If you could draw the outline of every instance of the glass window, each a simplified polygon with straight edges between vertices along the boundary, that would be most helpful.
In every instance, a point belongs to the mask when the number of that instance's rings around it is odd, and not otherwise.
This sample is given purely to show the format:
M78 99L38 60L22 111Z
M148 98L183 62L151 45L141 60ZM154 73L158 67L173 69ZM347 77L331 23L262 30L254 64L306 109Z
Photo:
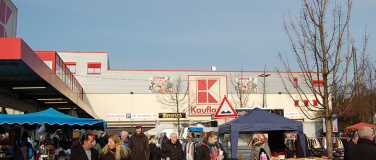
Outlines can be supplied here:
M44 62L52 71L52 66L53 62L51 61L44 61Z
M293 77L293 80L294 88L298 88L298 78L297 77Z
M72 74L76 74L76 62L66 62L65 64Z
M99 62L89 62L88 64L88 68L87 73L90 74L101 74L101 63Z
M295 106L295 107L299 107L299 100L294 100Z

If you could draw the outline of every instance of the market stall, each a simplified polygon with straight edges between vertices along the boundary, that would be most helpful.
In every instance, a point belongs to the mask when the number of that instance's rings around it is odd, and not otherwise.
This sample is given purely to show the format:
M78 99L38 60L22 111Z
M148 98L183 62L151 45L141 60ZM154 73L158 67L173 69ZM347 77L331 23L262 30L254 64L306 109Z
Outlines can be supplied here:
M31 127L35 128L39 125L43 125L55 127L60 126L68 126L75 129L84 129L99 130L103 130L103 131L107 128L107 124L102 119L80 118L75 117L64 114L52 108L43 111L25 114L12 115L2 114L0 116L0 125L6 124L11 125L17 124L22 126L25 127Z
M8 148L12 146L14 141L20 138L21 128L25 129L29 131L35 131L34 136L36 133L41 134L47 130L51 131L52 130L56 131L58 129L68 134L67 130L73 131L73 129L96 130L101 130L105 131L107 124L102 119L80 118L67 115L60 112L52 108L46 110L39 112L24 114L11 115L5 114L0 114L0 129L2 130L0 133L2 137L9 140L0 143L0 147L7 146ZM38 143L31 143L34 148L38 149L35 155L37 157L50 157L57 156L63 157L62 148L56 148L60 142L67 142L71 139L68 137L63 137L68 135L63 133L64 134L56 139L57 137L49 137L50 135L47 135L49 138L42 141L42 139L38 139ZM2 154L9 158L10 156L10 149L4 152L0 152ZM57 140L52 143L47 143L52 141ZM59 141L59 138L62 138L62 141ZM37 140L32 138L32 141ZM46 147L43 145L46 144Z
M298 138L300 146L301 145L304 156L307 156L306 149L306 139L304 133L303 135L303 130L302 123L298 121L289 119L263 110L258 108L255 108L244 115L223 124L218 127L218 133L221 135L230 134L231 148L231 157L236 159L238 148L238 141L239 133L253 132L274 131L298 131L299 135Z
M366 123L359 123L354 125L353 125L345 128L346 131L351 130L356 130L360 128L360 127L367 126L373 128L374 128L374 125Z

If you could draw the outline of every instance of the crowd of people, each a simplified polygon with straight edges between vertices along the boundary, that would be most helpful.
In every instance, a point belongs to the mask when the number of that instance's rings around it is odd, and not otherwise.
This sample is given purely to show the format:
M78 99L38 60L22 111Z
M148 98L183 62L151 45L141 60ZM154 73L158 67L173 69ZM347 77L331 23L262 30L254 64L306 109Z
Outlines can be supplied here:
M162 158L166 160L181 160L186 159L185 150L176 133L172 133L169 138L163 139L162 144L159 144L157 139L150 135L145 135L141 126L136 126L134 135L129 135L127 131L122 131L121 133L109 136L104 133L97 137L93 133L87 132L82 135L81 139L73 138L70 141L70 147L65 154L70 154L66 158L73 160L161 160ZM376 159L376 145L374 142L374 133L372 128L364 126L358 129L358 131L347 144L345 147L344 160L372 160ZM205 133L195 152L194 160L228 160L227 154L218 140L218 133L211 131ZM39 159L38 154L35 150L33 144L28 141L28 132L23 132L21 138L16 140L11 150L11 153L14 159L18 160ZM256 137L252 140L252 144L250 160L270 159L271 153L268 144L263 142ZM39 148L48 151L54 150L58 145L50 145L59 143L54 139L45 141ZM323 152L322 158L328 158L328 152Z
M109 136L104 133L102 133L99 137L90 132L85 132L80 138L72 138L70 141L70 148L62 151L69 156L57 158L58 157L53 157L50 159L60 159L81 160L161 160L162 158L166 160L181 160L186 159L183 150L183 146L178 139L177 133L171 133L170 137L164 136L162 144L158 144L158 140L151 135L145 135L141 126L136 126L134 135L128 135L128 131L122 131L121 133ZM206 133L205 134L196 155L195 160L217 160L228 159L227 155L222 146L222 145L217 142L218 136L216 132L211 131ZM32 144L28 140L28 133L23 131L22 138L16 141L11 150L13 158L17 160L42 159ZM57 145L47 148L49 142L45 142L43 141L41 146L37 147L48 152L53 150L57 150ZM57 144L60 142L50 143L53 144Z

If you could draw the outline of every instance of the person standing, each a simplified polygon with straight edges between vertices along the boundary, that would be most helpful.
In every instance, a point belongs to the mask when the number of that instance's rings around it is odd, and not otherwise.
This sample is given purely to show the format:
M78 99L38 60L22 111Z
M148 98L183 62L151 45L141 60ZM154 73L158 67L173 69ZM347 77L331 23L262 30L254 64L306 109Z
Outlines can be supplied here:
M209 132L205 132L203 139L198 150L198 160L223 160L221 159L227 160L227 154L224 150L221 144L217 142L218 138L218 133L214 132L215 131L211 131Z
M373 130L373 129L367 126L363 126L358 129L358 134L359 138L356 146L350 149L349 150L345 159L350 160L376 160L376 144L372 141L374 137Z
M102 148L104 148L107 143L108 145L108 140L109 136L105 133L103 132L102 134L101 132L100 141L104 143L100 143Z
M358 133L356 132L353 136L351 140L345 145L344 150L345 148L344 152L344 156L346 159L347 155L347 154L349 151L350 150L354 147L355 147L358 141Z
M135 133L130 137L129 144L128 146L131 151L131 159L134 160L149 160L150 156L150 150L148 141L147 137L142 131L142 127L140 126L136 126L135 129Z
M108 144L103 148L101 156L101 160L125 160L129 159L130 155L130 150L121 143L120 138L116 135L112 135L108 140Z
M15 141L15 142L11 150L12 157L16 160L27 160L33 157L33 151L32 146L28 141L28 134L27 132L23 132L21 138L21 139Z
M267 159L270 159L271 152L269 147L268 144L264 143L261 141L256 137L252 140L252 148L250 159L253 160L258 160L260 159L260 155L263 150L264 154L266 154Z
M122 131L121 134L121 140L124 144L127 148L129 145L129 139L128 132L126 131Z
M162 147L161 152L161 157L166 159L167 160L183 160L184 156L181 143L177 140L177 134L175 133L171 133L170 138Z
M92 134L94 138L93 145L92 149L93 148L96 149L98 152L99 157L100 157L102 148L100 144L101 143L97 143L100 141L98 137L96 135Z
M160 148L158 147L157 146L158 140L154 138L152 138L151 137L149 146L150 150L150 158L148 159L153 160L161 160L160 152Z
M92 133L88 132L87 132L83 134L82 139L83 144L81 145L75 146L77 147L72 148L70 156L70 160L97 160L99 155L98 151L96 149L92 148L94 144L94 138Z

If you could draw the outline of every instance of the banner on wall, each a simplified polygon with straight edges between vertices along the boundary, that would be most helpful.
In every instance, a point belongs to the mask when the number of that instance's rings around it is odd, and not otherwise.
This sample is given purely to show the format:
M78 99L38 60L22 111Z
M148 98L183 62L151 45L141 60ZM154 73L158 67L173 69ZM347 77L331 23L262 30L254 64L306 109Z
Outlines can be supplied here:
M240 77L236 79L238 80L237 81L235 85L235 89L241 91L241 93L245 93L248 94L253 93L257 93L257 78L253 77L254 78L250 77L252 78L246 77Z
M173 93L173 86L172 77L159 76L155 76L153 77L149 77L149 92L152 93Z
M157 113L108 113L107 115L107 119L122 119L137 118L141 118L145 119L150 118L158 118L157 115Z
M332 122L332 132L338 132L338 118L334 120ZM326 133L326 127L325 118L323 118L323 132ZM336 114L333 114L333 116L336 116Z
M201 75L199 76L188 76L189 84L189 115L210 115L216 113L221 102L225 95L227 97L227 75Z

